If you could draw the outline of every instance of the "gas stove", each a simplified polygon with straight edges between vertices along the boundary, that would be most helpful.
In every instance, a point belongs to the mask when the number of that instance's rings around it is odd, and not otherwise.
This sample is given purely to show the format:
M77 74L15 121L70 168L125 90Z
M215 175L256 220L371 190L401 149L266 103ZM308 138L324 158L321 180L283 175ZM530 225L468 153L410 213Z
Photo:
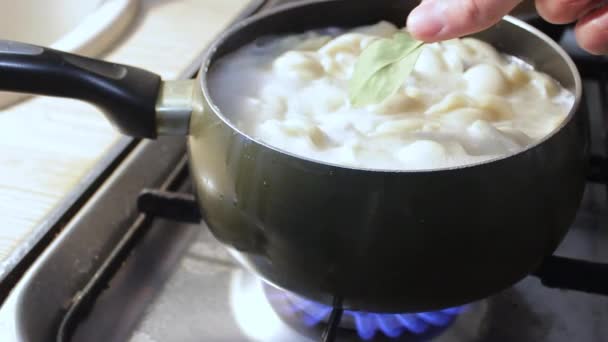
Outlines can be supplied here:
M589 56L577 48L570 30L551 26L531 16L530 21L560 42L574 58L585 79L585 100L581 109L590 121L593 160L583 204L569 233L555 255L547 260L536 273L510 288L489 298L463 306L434 312L386 314L347 311L322 305L270 286L237 264L227 249L215 240L202 221L190 185L183 138L169 138L139 142L124 153L90 195L62 221L60 233L25 270L0 308L0 340L5 341L128 341L141 342L164 341L256 341L278 342L347 341L493 341L551 341L583 341L596 342L608 340L608 216L608 169L606 128L608 121L608 58ZM254 6L243 15L274 5L275 0L262 7Z

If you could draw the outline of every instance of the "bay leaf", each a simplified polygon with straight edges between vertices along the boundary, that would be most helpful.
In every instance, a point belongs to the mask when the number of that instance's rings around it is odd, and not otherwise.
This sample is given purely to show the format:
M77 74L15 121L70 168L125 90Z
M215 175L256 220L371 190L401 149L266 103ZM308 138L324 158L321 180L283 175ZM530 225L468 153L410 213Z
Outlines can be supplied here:
M349 97L353 106L358 107L380 102L395 93L413 69L422 49L423 43L414 39L408 34L404 32L399 32L391 39L381 39L373 43L362 52L355 66L355 70L349 84Z

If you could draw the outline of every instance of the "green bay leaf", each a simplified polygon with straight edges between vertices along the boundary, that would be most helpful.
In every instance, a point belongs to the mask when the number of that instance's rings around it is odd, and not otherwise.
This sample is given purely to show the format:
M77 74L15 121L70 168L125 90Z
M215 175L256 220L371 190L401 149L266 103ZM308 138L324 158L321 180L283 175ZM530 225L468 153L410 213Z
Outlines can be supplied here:
M422 49L423 43L415 40L408 34L403 31L394 35L393 39L381 39L373 43L363 51L356 64L354 72L349 84L349 96L353 106L358 107L380 102L395 93L403 82L412 71Z

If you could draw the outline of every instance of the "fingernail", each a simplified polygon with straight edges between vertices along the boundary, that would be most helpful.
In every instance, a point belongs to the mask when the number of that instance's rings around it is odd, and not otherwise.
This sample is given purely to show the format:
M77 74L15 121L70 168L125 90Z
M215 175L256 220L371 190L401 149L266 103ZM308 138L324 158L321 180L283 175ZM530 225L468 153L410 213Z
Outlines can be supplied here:
M439 14L442 12L437 9L434 1L428 1L423 3L411 12L407 21L407 30L415 37L422 40L432 40L443 30L444 26L443 18Z

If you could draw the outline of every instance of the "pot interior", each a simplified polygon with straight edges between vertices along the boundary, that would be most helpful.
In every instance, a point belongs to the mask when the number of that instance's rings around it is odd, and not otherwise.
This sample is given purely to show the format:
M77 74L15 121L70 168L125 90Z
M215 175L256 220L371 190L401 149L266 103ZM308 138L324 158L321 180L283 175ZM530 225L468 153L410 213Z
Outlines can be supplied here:
M418 5L419 1L391 0L357 1L340 0L314 1L278 7L275 9L244 21L224 33L210 50L202 69L201 85L207 101L213 108L218 108L213 99L222 90L214 89L207 76L208 72L213 69L215 63L223 57L260 38L300 33L310 30L320 30L332 27L346 29L359 26L371 25L383 20L402 27L406 24L407 15ZM567 54L553 40L530 25L513 18L507 18L491 28L471 36L482 40L494 46L501 52L518 57L556 79L563 86L573 92L577 99L569 116L553 134L563 127L573 118L581 93L581 81L576 67ZM225 113L220 107L216 114L221 117L234 128L236 119L232 113ZM541 143L552 135L549 135L528 149ZM257 140L240 132L252 140Z

